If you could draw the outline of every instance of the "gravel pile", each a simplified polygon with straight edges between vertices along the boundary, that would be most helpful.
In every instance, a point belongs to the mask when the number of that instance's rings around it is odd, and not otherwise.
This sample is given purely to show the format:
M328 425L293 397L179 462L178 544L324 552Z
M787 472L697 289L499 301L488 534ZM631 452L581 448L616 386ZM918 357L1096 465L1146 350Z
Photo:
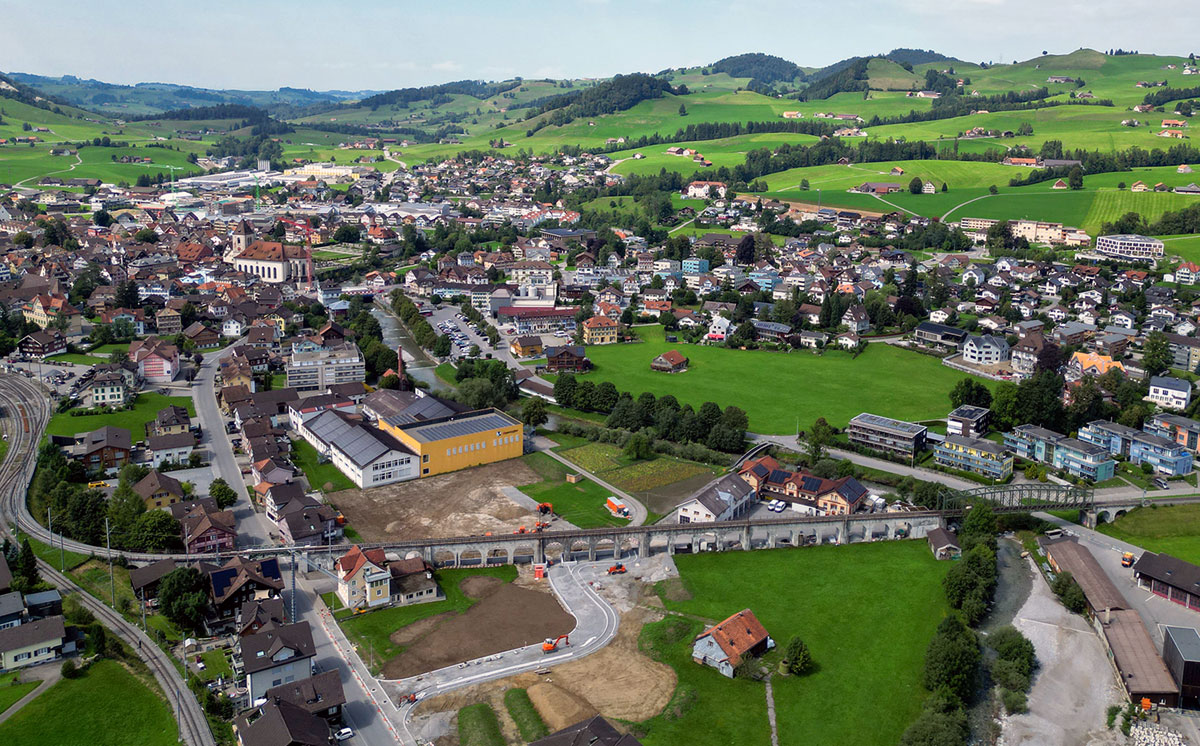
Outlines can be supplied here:
M1182 735L1160 725L1136 723L1132 726L1131 732L1132 742L1137 746L1185 746L1187 742Z

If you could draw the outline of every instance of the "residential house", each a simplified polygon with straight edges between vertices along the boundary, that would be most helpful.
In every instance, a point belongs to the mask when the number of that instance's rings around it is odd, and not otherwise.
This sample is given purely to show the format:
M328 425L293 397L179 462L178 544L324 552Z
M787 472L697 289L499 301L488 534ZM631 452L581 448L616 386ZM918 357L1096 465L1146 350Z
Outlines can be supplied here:
M190 432L179 433L149 437L146 442L150 457L152 468L157 469L167 464L188 464L191 455L195 448L195 436Z
M239 638L239 651L246 679L247 699L252 703L262 696L268 689L308 678L312 675L315 649L310 626L307 622L298 622L265 630Z
M230 510L211 510L204 506L198 506L185 514L180 520L182 537L186 553L193 554L218 553L233 550L237 534L235 527L236 519Z
M675 512L677 523L703 523L732 520L742 517L751 507L756 491L747 481L734 474L729 474L720 478L677 506Z
M689 360L676 350L670 350L655 357L652 361L650 365L651 370L661 372L674 373L686 371Z
M962 358L965 363L976 365L997 365L1005 362L1009 359L1010 349L1006 340L1002 337L991 335L976 336L971 334L966 340L962 348Z
M1013 457L1000 445L992 441L948 435L943 442L934 446L934 462L943 467L982 475L994 480L1004 480L1012 475Z
M583 346L571 345L567 346L547 347L544 351L547 359L546 366L547 371L551 373L568 372L585 372L591 367L591 363L586 356Z
M143 501L147 510L151 510L169 506L183 500L186 495L182 485L178 480L154 470L133 485L132 489Z
M537 357L543 353L543 344L541 338L535 335L516 336L511 342L509 346L511 354L515 357Z
M750 609L745 609L705 630L694 639L692 657L694 662L715 668L724 676L733 678L736 669L751 656L759 656L775 647L775 643Z
M284 583L277 558L269 558L258 560L237 556L230 559L223 565L217 566L201 563L199 569L206 577L210 602L205 621L206 630L211 634L215 634L236 624L238 614L245 603L251 600L280 597L284 587Z
M593 316L583 322L583 340L586 345L597 345L612 344L618 342L618 320L604 316Z
M926 536L928 545L935 558L939 560L952 559L960 557L962 553L961 548L954 534L940 527L929 530Z
M132 449L131 435L128 430L111 426L104 426L94 431L78 434L71 440L71 444L67 449L68 458L81 462L90 473L114 471L119 469L130 460Z
M67 339L60 330L51 328L34 332L23 337L18 344L18 349L21 355L40 360L67 352Z
M1192 391L1192 384L1184 380L1167 376L1151 376L1149 390L1146 400L1150 401L1165 409L1185 410L1190 402Z
M874 450L887 452L911 458L924 449L928 430L925 426L866 413L861 413L850 420L846 432L850 441Z
M67 643L63 616L52 616L47 618L37 620L6 628L0 629L0 671L6 671L27 666L36 665L58 660L61 656Z

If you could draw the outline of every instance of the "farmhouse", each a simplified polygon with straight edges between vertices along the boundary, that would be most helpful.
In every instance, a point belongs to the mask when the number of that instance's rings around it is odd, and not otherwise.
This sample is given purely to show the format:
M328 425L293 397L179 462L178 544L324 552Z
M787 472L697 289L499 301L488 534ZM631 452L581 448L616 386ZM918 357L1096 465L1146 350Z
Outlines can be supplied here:
M652 370L662 372L675 373L685 371L688 365L689 360L676 350L669 350L653 359L650 366Z
M713 667L726 677L733 678L735 670L742 662L751 656L761 655L776 646L762 625L748 608L733 615L701 633L694 639L692 656L695 663Z
M714 181L693 181L685 187L684 194L687 198L698 199L722 198L725 196L727 187L724 182Z
M572 345L568 346L548 347L544 350L546 357L546 370L551 373L568 372L586 372L591 366L591 362L586 356L583 346Z
M692 523L703 523L737 519L746 513L753 502L756 492L748 482L734 474L727 474L677 506L676 511L677 522L681 524Z

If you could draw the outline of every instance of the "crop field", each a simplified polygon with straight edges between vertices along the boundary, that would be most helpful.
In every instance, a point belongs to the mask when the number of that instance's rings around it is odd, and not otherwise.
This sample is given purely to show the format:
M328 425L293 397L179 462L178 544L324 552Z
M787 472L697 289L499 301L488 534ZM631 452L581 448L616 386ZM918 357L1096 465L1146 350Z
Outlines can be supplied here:
M648 390L656 395L673 394L682 402L698 407L706 401L739 406L747 412L752 431L773 434L794 433L798 423L805 428L821 415L838 428L863 411L915 422L944 415L949 406L948 392L964 375L940 364L938 359L880 343L871 345L857 358L841 351L828 351L821 357L808 351L781 352L733 350L722 347L666 344L661 326L636 328L644 343L589 347L586 352L596 367L585 377L594 381L612 381L619 390L637 395ZM650 360L671 349L677 349L692 361L687 371L676 375L650 371Z
M623 455L622 450L613 444L597 442L561 451L560 455L577 464L583 469L628 492L640 492L652 490L672 483L702 475L715 475L717 470L704 464L663 456L641 461L635 461Z
M1152 506L1135 509L1111 523L1100 524L1097 530L1107 535L1142 547L1150 551L1166 553L1189 562L1200 564L1200 505Z
M666 712L644 723L646 746L666 746L679 743L718 744L736 743L766 746L770 741L763 684L751 680L729 679L691 660L691 640L704 626L693 618L719 620L746 607L752 610L781 648L796 634L808 644L816 669L802 677L772 677L780 743L892 745L917 714L925 694L921 684L924 653L936 627L948 611L940 582L948 564L935 562L922 540L739 553L679 555L675 558L683 584L672 593L662 593L667 608L687 615L647 625L642 632L641 647L677 670L678 686ZM863 696L864 692L887 692L887 696Z

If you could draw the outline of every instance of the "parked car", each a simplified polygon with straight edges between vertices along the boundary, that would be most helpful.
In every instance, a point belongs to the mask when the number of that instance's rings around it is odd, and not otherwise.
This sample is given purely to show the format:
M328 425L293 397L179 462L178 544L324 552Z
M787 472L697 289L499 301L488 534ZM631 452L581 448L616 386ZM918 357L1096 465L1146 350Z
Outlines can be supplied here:
M1160 477L1153 480L1154 485L1159 489L1164 490L1168 489L1168 484L1166 479Z
M353 737L354 733L352 729L348 727L344 727L336 732L334 735L335 739L340 742L345 741Z

